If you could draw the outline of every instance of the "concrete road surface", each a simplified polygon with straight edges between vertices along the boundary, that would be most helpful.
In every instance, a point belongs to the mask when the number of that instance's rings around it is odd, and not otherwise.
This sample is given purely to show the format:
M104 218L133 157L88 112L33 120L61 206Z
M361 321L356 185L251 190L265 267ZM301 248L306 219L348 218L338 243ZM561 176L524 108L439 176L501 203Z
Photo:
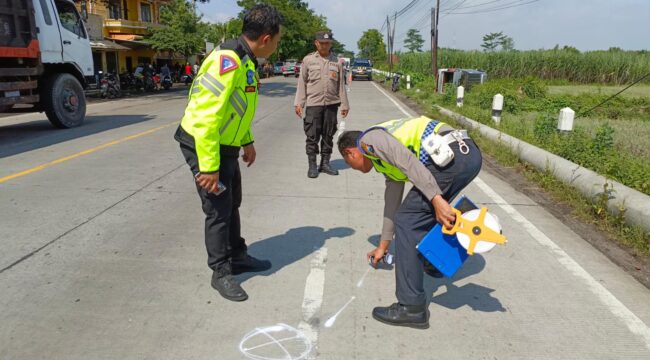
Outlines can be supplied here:
M488 253L471 257L453 279L424 278L430 299L431 326L427 331L387 326L371 319L372 307L394 303L394 269L370 270L364 256L379 239L383 201L383 177L375 173L364 175L347 168L337 152L332 161L342 174L308 179L302 123L293 113L294 78L275 78L264 82L254 129L258 159L251 168L242 167L244 196L241 212L243 232L252 255L272 260L273 268L267 272L237 276L251 298L242 304L224 300L211 287L203 240L203 218L192 177L172 136L186 104L184 91L89 105L86 125L72 130L53 130L41 113L0 118L0 359L244 359L245 353L258 359L298 359L304 349L306 359L650 359L650 292L537 204L484 169L464 193L499 216L509 243ZM415 113L370 82L353 82L350 89L351 110L346 129L362 129L374 123ZM255 329L268 331L245 339Z

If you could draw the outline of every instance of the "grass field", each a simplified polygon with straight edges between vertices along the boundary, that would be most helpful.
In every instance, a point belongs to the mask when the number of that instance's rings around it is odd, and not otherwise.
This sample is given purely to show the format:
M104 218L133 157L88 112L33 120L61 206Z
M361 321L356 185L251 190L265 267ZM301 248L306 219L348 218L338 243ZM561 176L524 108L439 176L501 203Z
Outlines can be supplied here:
M576 95L586 93L608 95L613 95L626 87L624 86L612 86L590 85L563 85L561 86L548 86L548 90L550 94L563 94ZM644 84L636 84L619 95L628 98L637 97L644 97L650 99L650 85Z

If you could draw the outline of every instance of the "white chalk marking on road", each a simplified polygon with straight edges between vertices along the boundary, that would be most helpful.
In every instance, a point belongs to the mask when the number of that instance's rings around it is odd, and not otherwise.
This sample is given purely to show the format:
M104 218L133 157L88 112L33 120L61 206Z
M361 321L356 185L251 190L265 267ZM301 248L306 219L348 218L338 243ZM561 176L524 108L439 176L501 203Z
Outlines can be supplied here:
M582 267L562 249L522 215L513 207L509 204L487 184L477 177L474 181L479 188L516 221L522 225L526 230L537 242L551 250L555 255L558 261L571 273L585 282L588 287L614 315L620 319L628 328L633 333L639 336L644 340L646 347L650 349L650 328L601 284L596 280Z
M363 284L365 278L369 272L372 268L369 267L367 270L358 282L357 285L358 288L360 288Z
M317 346L318 332L317 326L312 325L312 319L320 310L322 304L324 288L325 274L325 269L327 257L327 248L323 247L315 251L311 263L311 268L306 280L303 302L302 307L303 318L297 328L305 333L307 337L315 347Z
M411 117L412 115L407 112L401 105L390 96L379 86L374 82L371 83L384 95L400 110L407 116Z
M299 360L304 359L311 353L313 346L310 340L302 333L296 329L283 323L277 325L255 329L244 336L239 345L240 352L249 359L262 360ZM284 355L280 357L270 357L260 353L260 351L274 354L283 353ZM245 346L250 343L254 343L258 341L263 341L267 338L271 340L249 347ZM280 337L285 333L289 336ZM275 332L277 336L270 335ZM258 350L255 354L252 350Z
M353 296L345 303L341 309L326 321L324 326L327 328L329 328L334 325L335 322L339 314L343 312L343 310L357 297Z

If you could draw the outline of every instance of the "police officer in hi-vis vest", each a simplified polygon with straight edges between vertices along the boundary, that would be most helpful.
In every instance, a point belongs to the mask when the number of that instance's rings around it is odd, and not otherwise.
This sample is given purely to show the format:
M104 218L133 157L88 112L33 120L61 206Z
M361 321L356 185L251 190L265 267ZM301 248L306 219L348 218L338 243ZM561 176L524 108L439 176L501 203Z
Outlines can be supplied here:
M333 138L337 130L337 113L340 106L343 119L348 115L349 107L345 82L345 73L342 65L331 51L333 38L331 33L326 31L320 31L315 34L315 44L317 51L307 55L303 60L297 85L297 90L294 102L295 112L301 119L305 114L303 126L306 136L306 152L308 156L308 178L316 178L322 172L331 175L338 175L338 171L330 166L330 160L333 149ZM321 164L317 168L317 158L320 143Z
M424 259L419 256L416 246L437 222L450 229L456 217L449 202L478 175L481 167L482 157L479 149L464 130L457 130L446 124L423 116L389 121L374 126L364 131L350 131L342 133L338 142L338 148L347 164L354 169L367 174L372 168L385 175L386 183L383 225L379 246L368 253L368 258L373 257L375 266L387 251L391 240L395 240L396 295L398 302L386 307L373 308L373 318L386 324L428 329L428 313L423 284ZM402 202L405 181L414 184Z
M276 49L281 36L280 29L282 18L276 9L268 5L255 5L244 15L242 35L239 39L225 42L205 59L194 80L189 93L189 101L183 118L174 138L180 143L182 153L192 172L205 214L205 243L208 255L208 265L213 271L211 284L224 298L235 301L244 301L249 297L232 275L244 272L264 271L271 268L271 263L248 255L245 242L241 235L239 209L242 200L241 175L238 160L240 149L243 149L243 161L251 166L257 158L251 126L258 100L257 57L268 58Z

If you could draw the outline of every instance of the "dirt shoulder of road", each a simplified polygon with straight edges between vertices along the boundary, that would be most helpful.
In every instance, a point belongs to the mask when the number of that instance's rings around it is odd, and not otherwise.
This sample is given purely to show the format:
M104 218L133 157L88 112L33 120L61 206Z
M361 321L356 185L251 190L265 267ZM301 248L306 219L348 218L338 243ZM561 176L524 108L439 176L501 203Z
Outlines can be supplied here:
M483 154L483 170L507 182L537 203L589 243L645 286L650 289L650 259L638 256L631 249L621 245L594 225L585 222L573 215L573 208L569 204L555 201L553 196L525 176L522 164L512 167L505 167L499 164L497 160L487 154ZM423 114L429 112L417 103L399 92L392 94L418 114Z

